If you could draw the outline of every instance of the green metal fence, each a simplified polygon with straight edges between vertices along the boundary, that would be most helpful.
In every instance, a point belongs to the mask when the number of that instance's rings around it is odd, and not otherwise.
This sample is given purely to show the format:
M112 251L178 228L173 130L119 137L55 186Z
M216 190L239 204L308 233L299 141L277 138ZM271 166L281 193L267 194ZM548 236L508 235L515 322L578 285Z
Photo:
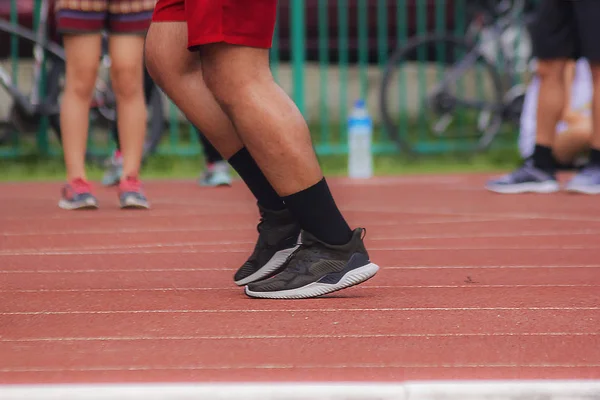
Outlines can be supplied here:
M13 157L31 153L32 146L24 140L20 132L14 132L15 121L11 112L13 103L8 93L0 86L0 139L0 158ZM24 85L27 90L29 77L23 67L23 61L27 62L30 57L22 58L23 44L17 35L9 35L4 32L0 32L0 52L2 53L0 61L5 71L8 71L13 82L20 82L18 86L22 88L21 82L26 81ZM3 0L0 4L1 13L0 18L7 20L14 26L25 26L37 33L40 21L41 0L32 0L28 2L13 0ZM23 130L28 130L30 135L32 134L39 153L49 153L48 130L48 120L44 118L32 124L21 121L15 122ZM42 66L41 89L37 94L41 99L44 95L45 71L43 64ZM29 50L24 52L30 54Z
M317 151L321 155L346 153L347 125L348 111L356 98L365 98L377 125L373 150L378 153L399 151L379 127L378 91L380 87L382 70L392 50L414 35L429 32L450 32L463 35L467 25L466 0L280 0L279 16L271 54L272 71L277 81L292 97L310 125ZM200 145L193 130L175 106L167 102L168 127L158 152L168 154L194 155L200 152ZM41 130L35 139L42 151L58 152L59 148L50 132ZM0 146L0 155L21 154L31 148L17 140ZM23 62L28 55L19 53L18 38L11 37L9 54L13 66ZM14 24L18 21L17 0L11 0L11 7L7 16ZM34 29L39 16L40 0L29 0L33 5ZM7 98L2 96L0 116L4 115L8 106ZM420 80L425 81L427 77L421 70L418 75ZM28 0L18 0L20 7ZM12 73L17 74L20 68L14 68ZM453 148L462 146L459 140ZM423 152L427 152L427 146L423 146Z

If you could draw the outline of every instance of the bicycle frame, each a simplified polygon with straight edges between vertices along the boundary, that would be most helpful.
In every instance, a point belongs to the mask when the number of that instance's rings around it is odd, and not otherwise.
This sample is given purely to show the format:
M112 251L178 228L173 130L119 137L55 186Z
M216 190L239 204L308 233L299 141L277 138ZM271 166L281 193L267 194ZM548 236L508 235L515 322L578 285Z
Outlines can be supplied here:
M478 33L484 28L490 28L494 39L499 44L503 57L505 70L509 72L503 75L508 76L510 81L509 86L502 88L508 92L514 88L518 84L516 74L513 73L516 62L515 58L506 49L501 39L502 33L517 20L525 5L525 0L517 0L514 9L509 8L509 2L503 1L497 6L499 13L507 13L491 24L487 24L483 21L491 16L493 12L485 8L476 15L476 29ZM433 95L437 93L445 87L451 82L455 81L471 66L476 63L479 57L484 57L490 64L494 64L493 61L488 59L475 37L477 35L467 33L467 39L472 42L472 48L459 62L455 64L450 72L445 75L443 80L432 90ZM464 102L464 105L472 108L485 109L479 102Z
M512 6L510 0L503 0L491 9L485 7L481 10L477 12L475 23L475 32L467 35L474 41L474 45L478 47L481 54L485 56L486 52L481 49L481 44L477 43L475 36L485 28L490 30L491 36L501 54L502 66L501 70L505 71L504 76L509 80L508 84L504 83L507 91L520 83L515 72L517 68L518 56L506 46L502 39L502 35L512 26L518 23L525 9L525 0L516 0ZM497 19L490 23L485 23L486 19L493 18L495 14L500 15ZM487 60L494 65L493 60Z
M46 55L50 54L53 58L64 61L65 55L63 48L58 44L47 39L47 22L49 7L47 0L42 0L42 15L40 16L39 29L35 32L21 26L15 25L6 19L0 18L0 31L26 39L34 43L33 54L34 58L33 89L30 95L26 95L22 93L8 72L0 66L0 83L10 95L18 105L22 109L29 115L40 114L45 106L40 100L40 94L41 84L43 77L42 72Z

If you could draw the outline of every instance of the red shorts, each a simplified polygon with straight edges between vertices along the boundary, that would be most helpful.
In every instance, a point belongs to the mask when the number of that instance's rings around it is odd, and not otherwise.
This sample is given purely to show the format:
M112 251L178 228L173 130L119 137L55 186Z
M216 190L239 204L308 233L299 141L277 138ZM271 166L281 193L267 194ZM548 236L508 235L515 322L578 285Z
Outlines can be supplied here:
M250 47L271 48L277 13L277 0L158 0L152 20L157 22L176 21L186 21L188 29L188 48L192 48L206 44L222 42Z

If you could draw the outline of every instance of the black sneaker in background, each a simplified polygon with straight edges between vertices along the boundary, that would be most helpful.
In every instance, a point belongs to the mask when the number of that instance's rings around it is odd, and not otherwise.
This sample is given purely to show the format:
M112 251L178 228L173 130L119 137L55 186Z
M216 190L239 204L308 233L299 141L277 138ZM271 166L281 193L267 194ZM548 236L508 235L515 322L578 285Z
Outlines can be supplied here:
M298 247L299 236L301 231L300 227L288 210L276 211L267 210L259 206L259 211L261 216L261 220L257 228L259 236L253 252L246 262L238 270L234 276L234 280L237 285L242 286L252 282L266 278L278 272L281 267Z
M359 284L373 277L379 269L377 265L371 262L363 241L364 228L354 230L351 241L344 245L331 245L324 243L305 231L302 232L300 248L291 256L282 272L268 279L249 284L244 291L249 297L280 299L295 299L315 297L323 295Z

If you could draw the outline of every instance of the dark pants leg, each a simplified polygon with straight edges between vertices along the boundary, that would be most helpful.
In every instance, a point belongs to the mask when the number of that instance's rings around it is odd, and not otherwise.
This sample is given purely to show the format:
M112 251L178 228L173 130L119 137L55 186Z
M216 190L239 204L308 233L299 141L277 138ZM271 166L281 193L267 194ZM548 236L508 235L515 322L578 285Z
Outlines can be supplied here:
M223 161L223 157L221 155L217 150L203 134L198 130L198 137L202 144L205 159L208 164L212 164L216 162Z

